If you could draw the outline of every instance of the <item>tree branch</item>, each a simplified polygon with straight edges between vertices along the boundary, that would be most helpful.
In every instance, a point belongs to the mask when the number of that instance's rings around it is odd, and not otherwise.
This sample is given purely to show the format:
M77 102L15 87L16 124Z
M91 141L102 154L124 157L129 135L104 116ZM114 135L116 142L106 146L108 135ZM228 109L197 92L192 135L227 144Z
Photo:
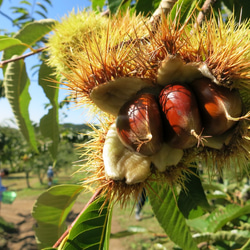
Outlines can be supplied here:
M36 51L30 52L29 53L19 56L3 61L0 62L0 68L1 68L6 64L10 63L11 62L17 61L25 58L40 52L48 48L48 46L46 46L41 48L34 50Z
M151 22L154 26L154 24L159 22L160 17L162 13L165 15L166 15L170 12L174 5L177 1L178 0L161 0L161 1L158 7L153 14L150 20L150 24Z
M200 12L199 13L197 17L197 21L195 25L195 28L198 26L196 25L200 26L208 12L212 6L216 1L217 0L206 0L203 5Z

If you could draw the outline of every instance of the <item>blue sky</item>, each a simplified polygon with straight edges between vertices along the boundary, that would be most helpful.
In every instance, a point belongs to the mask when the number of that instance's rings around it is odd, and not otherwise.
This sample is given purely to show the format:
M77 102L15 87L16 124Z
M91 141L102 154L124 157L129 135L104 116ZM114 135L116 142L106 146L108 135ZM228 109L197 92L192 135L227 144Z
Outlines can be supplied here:
M38 124L44 114L46 114L48 110L44 110L44 105L49 102L44 94L42 88L38 85L37 76L38 75L32 76L30 69L32 65L36 64L36 55L25 59L27 69L31 82L29 92L32 98L29 107L30 119ZM87 0L51 0L53 7L46 6L48 10L48 18L59 20L64 16L71 12L74 7L75 10L79 9L82 10L87 7L91 6L91 2ZM80 108L75 108L72 104L69 111L67 108L60 110L59 119L59 123L68 123L81 124L89 121L86 116L87 110ZM0 125L9 125L13 126L10 120L14 118L11 108L6 98L0 98ZM9 8L12 6L18 6L19 0L3 0L2 6L0 8L2 12L10 16L13 16ZM10 21L1 15L0 16L0 29L5 29L11 31L15 31L15 29L12 25ZM59 100L63 100L67 94L67 91L61 90L59 92ZM1 71L0 73L0 78L3 78ZM66 118L64 114L68 115Z

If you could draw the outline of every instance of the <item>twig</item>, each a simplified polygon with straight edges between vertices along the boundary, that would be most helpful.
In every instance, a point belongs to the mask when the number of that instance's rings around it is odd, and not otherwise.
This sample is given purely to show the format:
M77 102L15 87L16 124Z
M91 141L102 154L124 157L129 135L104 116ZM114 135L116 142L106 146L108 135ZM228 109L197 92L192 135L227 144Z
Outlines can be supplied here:
M200 26L209 10L210 10L211 6L217 1L215 0L206 0L203 5L200 12L199 13L197 17L197 18L196 22L197 21L195 25L195 28L198 26L196 25Z
M153 14L150 20L150 24L151 22L154 26L154 24L159 22L160 17L162 13L165 15L166 15L170 12L174 5L177 1L178 0L161 0L161 1L158 7Z
M3 61L0 62L0 68L1 68L6 64L10 63L11 62L17 61L25 58L40 52L48 48L48 46L44 47L34 50L36 51L30 52L29 53L19 56Z
M53 246L53 248L55 248L59 246L60 244L65 238L69 233L69 232L77 221L78 219L84 212L93 201L97 198L100 193L101 193L102 189L98 189L93 195L88 202L81 211L72 223L63 234L57 241Z

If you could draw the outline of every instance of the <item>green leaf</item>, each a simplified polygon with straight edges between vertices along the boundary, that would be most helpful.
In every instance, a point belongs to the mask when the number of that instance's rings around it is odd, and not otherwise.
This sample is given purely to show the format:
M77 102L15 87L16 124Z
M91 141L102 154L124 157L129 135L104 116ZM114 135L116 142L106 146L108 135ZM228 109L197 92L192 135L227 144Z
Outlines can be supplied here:
M181 22L182 24L189 18L193 11L194 11L198 12L197 7L197 6L201 7L203 4L205 0L178 0L173 7L170 13L171 19L174 20L177 16L180 20L180 24Z
M235 219L243 215L248 214L249 214L250 208L250 204L248 203L242 207L238 205L234 204L229 204L225 206L227 207L222 207L222 206L215 209L206 219L207 222L208 220L208 226L206 229L206 231L211 232L216 232L223 227L226 223Z
M14 10L11 12L16 14L17 13L21 13L27 15L30 13L24 8L16 7L13 7L9 8Z
M28 90L30 83L26 70L25 64L23 60L17 60L19 61L12 62L7 65L4 81L5 90L5 94L12 108L18 126L25 138L30 144L33 149L38 152L37 146L36 142L34 129L30 121L28 108L30 100L31 99Z
M243 245L245 246L241 246L243 247L239 249L241 250L246 250L250 249L250 239Z
M32 6L32 4L28 1L22 0L24 1L20 1L20 4L26 4L30 6Z
M245 244L249 238L250 236L250 232L248 231L239 230L235 229L236 230L228 231L221 231L214 233L210 233L196 234L193 236L194 240L198 243L205 242L209 242L214 241L212 242L223 241L229 241L240 244Z
M153 6L154 1L152 0L147 1L143 0L138 0L135 7L136 13L144 13L144 15L148 15L148 14L151 10L152 12Z
M46 2L51 6L52 6L52 4L50 0L43 0Z
M209 222L207 221L206 220L207 214L205 215L204 216L193 219L191 219L186 221L188 226L194 229L197 232L204 233L208 232L206 230L208 226Z
M101 197L91 203L81 216L78 219L70 231L68 238L62 250L89 249L102 249L104 244L105 236L107 227L107 223L110 211L109 210L109 205L108 201L103 207L105 201L105 197Z
M123 0L108 0L108 7L111 13L112 14L113 14L117 13L119 9L123 2Z
M165 184L163 185L157 185L157 183L151 183L152 189L153 187L154 192L149 192L150 202L156 217L158 221L167 234L173 242L185 250L185 249L189 250L191 249L193 250L198 249L193 239L188 226L187 225L184 217L180 211L177 205L171 189Z
M46 7L44 5L39 2L35 3L41 8L42 8L45 13L48 13L48 11Z
M51 139L52 143L49 147L49 150L54 160L56 159L59 140L59 127L58 122L59 124L58 112L59 108L58 99L59 90L58 85L55 81L56 81L55 73L54 75L55 70L47 65L44 61L40 68L39 73L39 84L43 89L52 106L52 107L49 111L45 116L41 118L40 123L40 129L43 136Z
M219 183L203 183L203 186L205 190L210 191L219 191L226 194L224 191L224 185Z
M185 218L190 218L188 219L201 216L203 213L201 209L198 208L201 207L207 210L211 207L209 205L204 191L196 168L192 168L191 171L195 174L192 174L185 179L184 185L185 189L182 189L179 195L178 204L180 211L181 211ZM192 217L191 216L192 213Z
M110 205L108 212L109 212L108 215L107 226L105 236L103 250L107 250L111 249L109 247L109 243L111 232L111 227L112 217L114 204Z
M224 207L224 206L217 207L209 216L197 218L192 220L188 220L187 223L190 227L194 228L197 232L205 233L209 232L214 233L221 229L227 223L243 215L248 214L249 214L250 208L250 203L249 203L242 207L238 205L234 204L229 204Z
M92 3L92 8L94 11L98 11L102 10L103 6L104 8L105 0L93 0L91 1Z
M44 116L40 119L40 128L41 132L44 137L48 137L51 139L51 143L49 146L49 150L54 160L56 160L57 154L58 145L59 141L59 137L58 118L58 109L54 108L52 108L48 111L50 112Z
M83 187L78 185L59 185L51 188L46 191L39 196L33 208L32 215L37 221L37 226L35 229L35 231L38 242L40 248L49 247L53 245L59 238L66 229L65 220L73 205L77 197L83 189Z
M35 21L27 25L16 33L13 37L21 41L22 43L27 44L30 46L34 45L37 41L39 41L47 34L51 31L55 23L55 20L51 19L43 19L45 20ZM14 55L21 55L27 50L27 46L23 45L17 45L10 48L9 48L4 51L2 60L6 60L9 59Z
M22 42L18 39L6 36L0 36L0 51L4 50L15 45L21 44Z
M34 12L44 18L46 18L46 15L40 11L36 11Z

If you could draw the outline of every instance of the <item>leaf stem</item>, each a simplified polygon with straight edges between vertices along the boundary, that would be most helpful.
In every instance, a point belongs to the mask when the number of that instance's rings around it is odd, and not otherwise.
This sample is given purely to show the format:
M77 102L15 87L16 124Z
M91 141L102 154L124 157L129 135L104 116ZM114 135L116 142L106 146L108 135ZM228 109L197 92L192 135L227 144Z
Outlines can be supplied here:
M19 56L17 56L17 57L6 60L0 62L0 68L1 68L6 64L10 63L11 62L17 61L25 58L40 52L48 48L48 46L44 46L46 47L42 47L26 54Z
M62 235L53 246L53 248L59 247L60 244L69 233L69 232L74 225L77 221L78 219L84 212L88 207L97 197L101 192L102 190L100 187L93 195L81 211L72 223Z

